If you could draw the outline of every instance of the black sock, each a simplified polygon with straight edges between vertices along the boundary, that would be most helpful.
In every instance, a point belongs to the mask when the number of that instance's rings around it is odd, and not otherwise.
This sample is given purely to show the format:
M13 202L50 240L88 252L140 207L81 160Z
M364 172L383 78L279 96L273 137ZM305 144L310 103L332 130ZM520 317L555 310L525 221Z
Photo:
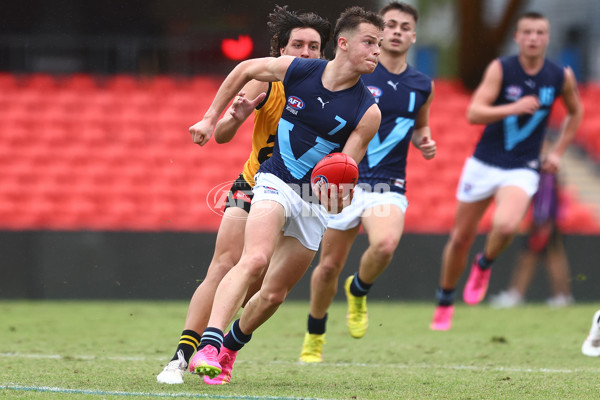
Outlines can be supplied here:
M317 319L313 317L309 313L308 320L308 333L311 334L324 334L326 330L326 323L328 315L329 314L325 314L324 318L321 319Z
M358 272L354 275L354 278L350 286L350 290L351 294L357 297L359 297L367 295L372 285L373 284L368 284L359 279Z
M448 289L438 288L436 292L436 297L439 306L449 306L453 305L455 296L456 289L455 288L451 289Z
M178 359L177 353L181 350L184 355L185 361L189 363L189 360L195 351L198 346L200 342L201 336L196 332L192 330L184 330L181 335L179 343L176 351L174 356L171 361Z
M230 332L226 335L224 339L223 346L230 350L234 351L238 351L246 344L251 340L252 334L247 335L242 332L239 326L239 319L232 324Z
M196 350L200 350L206 346L206 345L210 345L214 347L219 351L223 342L223 333L220 329L211 327L207 327L204 331L202 335L200 344Z
M479 264L480 269L485 270L491 268L494 261L494 259L490 259L486 258L484 254L482 252L481 256L478 261L478 266Z

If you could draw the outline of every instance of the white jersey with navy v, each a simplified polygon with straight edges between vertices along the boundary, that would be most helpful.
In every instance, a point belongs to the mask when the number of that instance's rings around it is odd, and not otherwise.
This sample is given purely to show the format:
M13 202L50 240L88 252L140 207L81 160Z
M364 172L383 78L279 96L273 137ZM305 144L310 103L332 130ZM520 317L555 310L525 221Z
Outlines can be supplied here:
M539 169L539 156L551 109L555 99L560 96L564 80L564 69L558 65L546 59L542 68L538 74L534 76L527 75L518 60L518 55L500 58L503 76L500 93L494 105L500 105L513 102L526 95L537 95L541 107L532 115L509 116L500 121L487 125L475 150L474 157L485 163L505 169L520 168L526 168Z
M359 183L367 184L374 188L376 184L381 183L389 184L391 191L405 193L406 169L406 160L418 113L429 97L433 86L430 78L409 65L401 74L392 74L380 63L373 73L362 77L363 81L373 95L381 111L382 119L379 130L370 142L365 156L359 165Z
M373 97L361 81L349 88L333 92L325 88L322 83L322 75L327 64L326 60L296 58L292 62L283 81L287 101L278 126L277 137L271 157L261 165L259 171L272 173L287 183L299 185L310 182L310 175L315 164L328 154L342 150L350 134L357 126L367 109L375 103Z

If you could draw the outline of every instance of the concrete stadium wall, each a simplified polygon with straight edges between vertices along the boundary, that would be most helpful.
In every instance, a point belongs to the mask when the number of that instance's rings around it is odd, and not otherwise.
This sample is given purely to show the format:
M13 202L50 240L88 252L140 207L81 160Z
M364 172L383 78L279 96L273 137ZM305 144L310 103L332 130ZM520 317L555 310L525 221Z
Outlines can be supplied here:
M138 233L116 232L0 232L0 299L174 299L189 300L198 283L204 276L213 253L215 233ZM432 300L439 276L441 252L447 239L447 235L425 235L407 234L403 238L388 270L380 277L370 294L371 300ZM565 241L571 266L573 294L577 301L600 301L600 271L597 260L600 253L600 236L566 236ZM498 260L494 268L489 293L496 293L506 287L518 251L523 245L524 239L520 236ZM549 296L548 282L543 268L539 268L528 294L528 300L541 301ZM343 277L355 272L361 255L367 245L366 235L360 234L352 250ZM294 299L308 299L310 274L318 259L318 253L307 273L288 296ZM479 236L472 252L481 249L484 238ZM465 271L459 287L461 292L467 274ZM339 289L337 299L343 299L343 291Z

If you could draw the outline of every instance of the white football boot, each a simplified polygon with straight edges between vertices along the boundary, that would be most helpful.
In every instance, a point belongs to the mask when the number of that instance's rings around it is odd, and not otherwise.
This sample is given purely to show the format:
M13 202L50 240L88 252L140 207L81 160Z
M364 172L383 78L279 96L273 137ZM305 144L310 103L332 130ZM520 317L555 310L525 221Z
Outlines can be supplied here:
M177 353L178 359L170 361L165 367L161 373L157 375L157 380L159 383L172 384L184 384L184 374L186 370L188 365L184 358L183 350L179 350Z
M600 357L600 309L594 315L590 331L588 336L584 342L582 346L582 353L587 356L594 357Z

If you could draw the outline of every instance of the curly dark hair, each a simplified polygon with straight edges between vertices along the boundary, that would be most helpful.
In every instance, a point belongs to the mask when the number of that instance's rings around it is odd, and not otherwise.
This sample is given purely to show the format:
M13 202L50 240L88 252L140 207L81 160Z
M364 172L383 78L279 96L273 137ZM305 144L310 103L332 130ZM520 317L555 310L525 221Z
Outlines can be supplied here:
M331 23L326 19L312 12L300 13L293 11L289 11L285 5L283 7L276 5L274 11L269 14L269 21L267 24L271 37L271 42L270 55L274 57L280 56L280 49L286 47L290 38L291 31L296 28L311 28L319 33L321 40L321 56L329 39L331 32Z

